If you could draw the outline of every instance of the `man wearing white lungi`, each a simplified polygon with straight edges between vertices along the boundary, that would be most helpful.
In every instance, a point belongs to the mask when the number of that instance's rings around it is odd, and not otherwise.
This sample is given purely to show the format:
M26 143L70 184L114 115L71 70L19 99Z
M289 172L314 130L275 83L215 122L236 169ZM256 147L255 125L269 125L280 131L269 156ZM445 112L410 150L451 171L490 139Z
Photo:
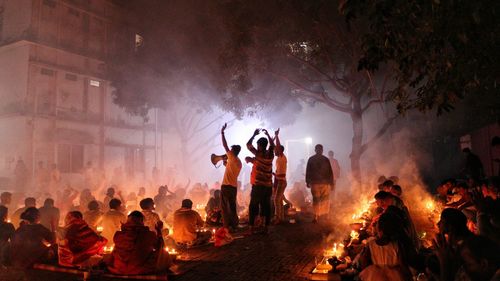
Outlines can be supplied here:
M328 219L330 204L330 192L334 181L332 169L329 159L323 155L323 146L319 144L315 146L316 154L308 159L306 171L306 181L307 187L311 189L313 199L314 217L313 223L317 221L320 217L324 217Z

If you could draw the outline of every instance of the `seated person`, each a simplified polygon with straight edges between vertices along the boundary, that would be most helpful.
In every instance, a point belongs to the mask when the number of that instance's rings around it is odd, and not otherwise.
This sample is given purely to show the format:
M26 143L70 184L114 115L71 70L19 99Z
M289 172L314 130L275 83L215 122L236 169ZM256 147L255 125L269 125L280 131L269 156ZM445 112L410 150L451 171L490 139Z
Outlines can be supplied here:
M108 241L93 231L83 219L83 215L78 211L70 211L65 218L65 224L61 241L59 243L58 253L59 257L59 264L63 266L76 266L81 265L85 262L92 256L100 253Z
M191 245L202 244L208 242L211 236L211 232L197 232L197 228L203 227L204 223L200 216L196 211L192 210L193 202L189 199L184 199L182 202L181 208L175 211L174 215L173 224L173 238L176 243L183 244Z
M25 198L25 206L19 209L18 209L12 214L11 219L12 223L16 229L19 228L21 220L22 220L20 217L22 213L23 213L30 207L36 207L36 199L32 197Z
M11 257L13 266L19 268L29 268L35 263L40 262L42 263L49 262L55 258L55 253L54 249L55 243L55 238L53 233L42 225L40 223L40 212L34 207L29 207L22 213L20 218L23 220L20 227L15 232L11 244Z
M54 232L59 225L60 216L60 212L58 208L54 207L54 200L50 198L47 198L44 202L44 203L43 207L39 208L40 214L40 223L46 228Z
M88 211L86 211L83 215L84 220L85 220L89 227L93 229L93 230L97 230L97 226L101 226L104 214L100 209L99 203L97 201L93 200L88 203Z
M413 221L411 217L408 209L400 198L394 195L389 192L384 191L380 191L375 195L376 203L379 208L383 209L382 213L386 212L391 205L402 211L401 214L402 221L407 234L411 239L416 249L420 249L420 243ZM377 223L378 217L375 217L372 223Z
M383 213L379 218L377 226L376 237L372 237L368 239L365 247L360 255L360 265L362 269L359 276L362 281L383 281L388 280L395 281L399 280L403 281L412 279L411 273L409 267L415 259L416 255L416 251L412 248L410 239L406 234L402 226L402 223L399 218L391 213Z
M8 257L7 253L8 253L10 246L10 241L12 238L15 231L14 226L10 223L6 222L8 214L8 208L4 206L0 206L0 266L7 265Z
M221 202L221 191L219 190L215 190L213 194L213 197L210 198L206 205L205 210L207 215L206 218L206 222L208 225L217 226L221 226L222 224Z
M142 210L142 214L144 215L144 225L148 227L150 231L156 232L155 231L156 227L159 221L161 221L160 217L155 211L154 213L155 207L155 206L154 202L152 198L146 198L142 200L139 203Z
M108 240L108 246L111 246L112 244L114 234L120 229L121 225L127 221L126 216L121 212L122 208L121 201L114 198L109 201L109 206L110 210L106 212L103 216L102 223L103 230L101 235Z
M494 242L485 237L479 236L472 236L464 241L463 245L460 250L460 256L463 263L462 269L470 280L500 280L500 247Z
M164 243L161 233L163 225L160 220L156 227L156 233L151 231L144 224L144 215L138 211L133 211L128 217L127 222L123 224L121 230L114 235L114 249L109 259L106 263L109 271L115 274L131 275L148 274L158 273L167 271L171 264L171 260L167 252L163 249Z

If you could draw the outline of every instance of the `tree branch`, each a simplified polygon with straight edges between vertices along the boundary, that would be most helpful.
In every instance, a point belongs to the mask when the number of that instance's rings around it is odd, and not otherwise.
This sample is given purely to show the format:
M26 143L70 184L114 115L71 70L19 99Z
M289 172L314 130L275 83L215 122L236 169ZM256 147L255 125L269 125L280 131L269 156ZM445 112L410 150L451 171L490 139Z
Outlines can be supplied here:
M314 91L309 89L305 87L299 83L283 75L271 72L274 75L284 80L290 84L298 88L301 92L303 96L306 96L331 107L332 108L339 111L347 113L349 113L353 110L349 107L340 105L335 103L332 99L328 97L324 91L322 92Z
M376 100L371 100L362 108L362 112L365 112L370 106L371 108L371 105L384 102L385 101L378 99L374 99Z
M383 136L392 124L397 117L397 115L395 115L387 120L384 124L379 130L371 139L361 146L360 153L362 153L366 151L370 146Z

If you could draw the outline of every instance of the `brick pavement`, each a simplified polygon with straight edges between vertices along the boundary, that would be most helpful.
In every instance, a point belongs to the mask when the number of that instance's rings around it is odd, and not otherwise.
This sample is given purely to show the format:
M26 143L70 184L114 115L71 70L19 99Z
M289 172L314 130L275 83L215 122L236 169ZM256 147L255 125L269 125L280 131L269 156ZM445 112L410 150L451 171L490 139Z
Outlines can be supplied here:
M299 222L295 224L287 224L272 227L269 235L255 235L236 240L232 243L217 249L211 245L196 249L191 249L183 254L191 261L185 262L178 262L181 274L171 279L175 281L216 280L226 281L239 280L308 280L310 272L314 266L315 259L321 252L321 245L325 234L320 226L307 222Z

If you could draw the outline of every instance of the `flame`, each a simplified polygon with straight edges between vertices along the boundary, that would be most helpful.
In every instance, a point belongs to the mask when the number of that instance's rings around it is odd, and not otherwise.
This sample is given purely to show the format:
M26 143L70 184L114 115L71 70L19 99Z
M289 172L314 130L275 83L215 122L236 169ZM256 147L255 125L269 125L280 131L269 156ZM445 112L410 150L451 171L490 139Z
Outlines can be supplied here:
M114 249L114 245L110 246L105 246L103 250L104 250L105 253L111 253Z
M103 228L104 230L103 226L97 226L96 230L98 231L96 232L103 232Z
M353 230L352 230L350 234L350 236L352 240L360 238L359 237L359 233L357 231Z
M165 247L165 248L164 250L170 254L172 255L173 254L178 254L178 253L175 248L173 248Z
M435 208L435 203L431 200L429 199L426 203L426 207L429 211L433 211Z

